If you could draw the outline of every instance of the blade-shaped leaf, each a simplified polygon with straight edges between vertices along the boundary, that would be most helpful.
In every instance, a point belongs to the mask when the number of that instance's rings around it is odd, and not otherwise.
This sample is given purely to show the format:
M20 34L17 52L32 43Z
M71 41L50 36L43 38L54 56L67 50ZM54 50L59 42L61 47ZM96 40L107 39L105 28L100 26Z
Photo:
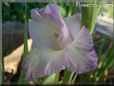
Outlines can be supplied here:
M86 26L89 30L92 35L92 33L94 29L94 26L95 26L95 21L96 21L96 18L103 4L105 3L106 0L91 0L91 1L90 0L88 1L88 0L85 0L83 4L85 4L85 7L84 6L82 7L81 12L82 12L82 21L81 21L82 25ZM90 2L89 2L90 1ZM87 5L88 4L88 5Z

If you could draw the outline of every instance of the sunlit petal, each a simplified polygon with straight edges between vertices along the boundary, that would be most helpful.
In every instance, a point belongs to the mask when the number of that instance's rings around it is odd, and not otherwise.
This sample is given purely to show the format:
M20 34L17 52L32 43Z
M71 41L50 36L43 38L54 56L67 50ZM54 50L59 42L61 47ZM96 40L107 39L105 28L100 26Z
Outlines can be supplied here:
M56 52L58 51L53 51L49 49L40 49L40 50L36 48L34 48L30 54L26 56L28 57L24 58L23 63L23 67L26 73L25 74L25 79L28 80L33 80L37 78L43 77L51 74L59 72L63 69L65 68L64 65L64 60L63 51L60 51Z
M97 64L97 56L93 48L93 40L89 33L85 27L82 27L80 31L81 24L80 26L80 16L79 14L66 18L64 18L61 16L59 7L55 4L49 4L44 8L39 9L37 8L32 10L31 13L32 21L29 25L29 29L30 37L32 38L33 42L33 49L30 54L25 57L23 61L23 67L25 71L25 79L27 80L31 80L49 75L55 73L59 72L64 69L66 68L71 71L73 71L77 73L82 73L87 72L96 68Z
M66 55L66 66L68 70L73 71L80 74L81 73L87 72L93 70L97 67L97 56L95 50L91 47L93 47L93 40L88 31L85 27L82 27L79 33L73 42L69 47L65 49Z
M61 15L60 16L60 11L58 6L55 4L51 4L47 5L45 8L38 10L40 9L34 9L31 11L31 15L33 19L29 26L29 32L32 39L33 39L34 45L41 47L49 47L53 49L57 49L62 48L68 45L71 41L71 37L70 37L68 29ZM58 10L55 10L56 9Z
M70 36L71 34L73 41L79 32L81 27L81 23L79 22L81 22L81 18L80 14L76 14L74 15L69 17L65 17L64 19L67 26L69 30L70 34Z

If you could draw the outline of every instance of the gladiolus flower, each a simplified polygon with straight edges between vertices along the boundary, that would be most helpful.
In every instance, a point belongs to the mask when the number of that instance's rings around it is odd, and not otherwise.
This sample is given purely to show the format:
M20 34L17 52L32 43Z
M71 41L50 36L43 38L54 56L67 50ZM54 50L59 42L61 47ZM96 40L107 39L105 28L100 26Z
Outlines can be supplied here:
M66 69L70 71L76 72L78 74L84 73L93 70L97 67L97 55L94 49L93 48L93 40L85 26L81 27L80 22L80 18L79 14L74 15L70 17L63 18L61 15L60 10L58 5L54 4L48 4L45 8L37 9L39 8L32 9L31 12L32 21L29 25L29 32L30 36L33 41L33 48L31 52L24 58L22 66L23 66L25 73L25 79L28 80L34 80L34 79L50 75L51 74L60 72L62 70Z

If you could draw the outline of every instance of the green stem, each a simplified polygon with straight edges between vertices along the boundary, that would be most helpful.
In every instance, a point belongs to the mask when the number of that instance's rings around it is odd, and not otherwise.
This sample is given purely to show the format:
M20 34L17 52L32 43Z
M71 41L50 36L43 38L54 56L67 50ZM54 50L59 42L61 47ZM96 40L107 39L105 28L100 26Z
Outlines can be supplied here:
M64 75L63 84L71 84L74 74L74 72L69 72L71 71L64 70Z
M64 70L64 75L63 84L64 84L68 83L71 73L70 71Z
M75 74L73 78L71 83L74 84L77 76L79 74Z
M56 75L55 82L58 82L59 80L60 73L57 73Z
M71 84L72 83L73 75L74 77L74 72L72 72L69 79L68 84Z
M28 53L28 43L27 42L28 38L28 34L27 27L28 29L27 24L27 19L26 12L27 14L26 10L27 11L26 7L27 3L25 3L25 22L24 35L24 50L23 57L25 57ZM18 84L27 84L27 81L24 80L24 71L21 69L20 77L18 81Z

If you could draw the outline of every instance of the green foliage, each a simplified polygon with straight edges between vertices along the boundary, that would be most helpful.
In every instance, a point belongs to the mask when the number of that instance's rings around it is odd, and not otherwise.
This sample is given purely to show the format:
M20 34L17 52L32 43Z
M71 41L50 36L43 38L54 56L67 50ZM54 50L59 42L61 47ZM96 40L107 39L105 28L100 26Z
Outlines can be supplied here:
M25 10L25 3L3 3L2 6L2 16L3 14L2 20L3 22L8 21L19 21L24 23L25 21L26 16L25 18L26 15L27 17L27 21L29 21L31 18L30 13L31 9L36 8L41 8L47 5L49 3L42 3L44 2L38 3L39 2L35 3L28 3L26 4L27 6L26 5L27 11L26 13ZM70 16L78 12L79 12L79 8L75 7L75 3L67 3L69 4L63 3L59 3L57 4L61 6L60 9L61 7L61 12L63 16Z
M28 36L27 23L26 17L27 18L25 15L25 22L24 35L24 52L23 56L25 57L28 53L28 46L27 39L28 41ZM23 77L24 77L24 72L25 71L21 70L20 79L19 77L18 84L27 84L27 80L26 82ZM25 4L25 6L26 6L26 5ZM25 8L26 10L26 7Z
M96 18L101 8L105 1L106 0L91 0L91 3L87 3L90 1L86 0L85 0L85 4L84 2L85 6L83 6L81 11L82 13L81 12L82 16L82 25L86 26L92 35L94 29ZM92 5L91 6L91 4L92 4ZM87 7L87 5L88 5L88 6ZM85 14L86 14L86 15L85 16Z
M24 18L25 20L24 15L25 15L24 6L26 4L22 3L3 3L2 6L2 17L3 15L2 19L3 23L5 21L19 21L24 22Z
M103 15L108 17L113 18L114 12L114 7L113 9L114 5L112 4L105 4L107 5L103 8L104 12L103 10Z
M106 72L110 70L114 67L114 57L113 59L114 53L113 52L114 50L114 46L113 41L109 40L104 36L105 37L103 37L100 39L96 41L95 40L95 45L98 55L98 68L94 71L92 71L92 72L88 74L89 73L81 74L80 77L80 81L79 79L78 83L87 83L85 82L91 83L98 84L96 83L101 83L107 79L105 78L109 77L105 75Z

